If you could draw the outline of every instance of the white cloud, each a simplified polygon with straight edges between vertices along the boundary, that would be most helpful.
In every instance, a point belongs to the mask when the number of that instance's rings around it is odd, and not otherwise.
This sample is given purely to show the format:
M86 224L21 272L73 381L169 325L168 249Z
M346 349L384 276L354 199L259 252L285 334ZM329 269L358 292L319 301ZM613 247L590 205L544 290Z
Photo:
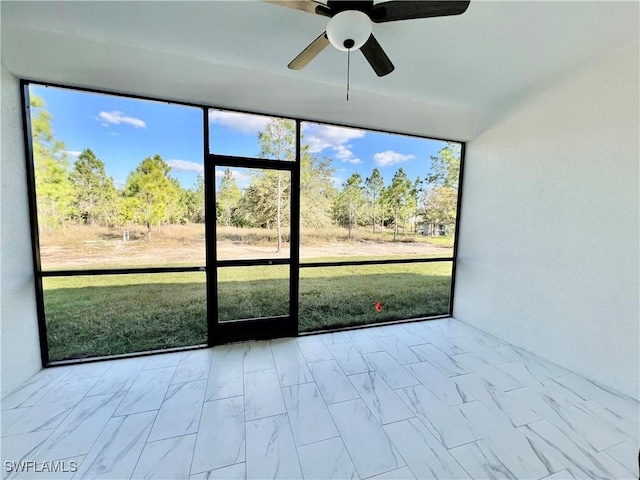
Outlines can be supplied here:
M343 162L355 165L362 163L360 159L356 157L351 149L353 146L348 142L351 140L365 137L365 132L361 130L341 127L320 125L308 125L305 129L305 142L309 147L310 153L318 153L330 148L335 158Z
M237 170L231 168L232 177L239 183L247 183L252 178L250 174ZM215 174L216 178L223 178L225 170L221 169L216 169Z
M140 119L134 117L126 116L123 112L119 111L113 111L109 112L101 111L99 114L99 119L103 121L102 126L107 126L104 124L113 124L117 125L122 124L128 124L133 126L137 128L146 128L146 122Z
M66 153L69 157L76 158L82 153L81 151L65 150L64 153Z
M334 186L334 187L339 188L344 181L344 179L342 178L333 176L332 178L331 176L331 180Z
M119 136L119 133L118 133L114 131L110 131L109 134L109 135L114 136Z
M204 173L204 168L203 164L186 160L174 159L166 161L167 163L173 170L178 171Z
M374 161L376 165L381 166L387 166L408 161L415 158L415 156L411 154L405 155L389 150L387 151L374 154Z
M351 145L337 145L332 147L335 157L343 162L347 162L356 165L362 163L360 159L355 157L353 153L350 149Z
M257 135L260 131L264 129L271 118L261 116L225 111L211 110L209 114L209 121L213 123L217 123L224 126L243 133Z
M342 146L353 139L362 138L365 136L365 131L349 128L321 125L308 125L305 129L305 142L309 147L310 153L318 153L327 148L332 148L335 152L336 147Z

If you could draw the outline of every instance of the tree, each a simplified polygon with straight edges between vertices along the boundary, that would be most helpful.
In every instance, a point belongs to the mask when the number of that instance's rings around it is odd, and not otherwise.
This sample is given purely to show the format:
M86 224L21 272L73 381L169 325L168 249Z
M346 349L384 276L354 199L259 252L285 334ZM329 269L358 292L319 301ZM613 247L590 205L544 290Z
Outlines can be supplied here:
M129 176L125 185L126 207L132 220L143 223L147 228L147 239L151 241L151 227L169 219L171 212L170 206L179 199L179 194L176 190L174 181L169 175L171 167L158 155L144 159Z
M411 190L410 201L412 211L413 221L413 232L416 233L417 231L417 220L420 213L420 203L423 195L422 194L424 190L422 178L417 177L413 185Z
M426 179L428 183L436 186L452 188L458 190L460 166L461 144L451 142L439 151L438 156L431 156L432 163L430 172Z
M224 171L223 176L220 182L220 186L217 190L216 197L217 206L222 214L226 226L231 226L231 221L233 212L238 206L242 197L242 192L237 183L230 169L227 167Z
M405 217L407 206L410 206L410 202L412 187L411 182L402 168L399 168L393 177L391 185L386 189L386 196L392 209L394 221L394 241L396 241L397 237L399 222Z
M260 149L259 157L278 160L289 161L295 161L295 156L296 130L294 121L282 119L273 119L268 122L263 131L259 132L258 138ZM271 178L275 183L275 193L274 197L276 205L277 251L281 252L282 236L281 232L282 220L282 193L288 187L283 179L283 174L279 169L275 174L267 173L262 176L263 184Z
M68 171L69 164L65 151L65 144L54 137L51 125L51 115L45 109L44 99L32 94L30 98L31 112L31 128L37 203L38 222L41 228L54 227L58 225L64 225L65 221L70 214L73 198L73 188L69 180Z
M372 217L372 224L373 234L376 230L376 213L381 203L381 197L384 190L384 181L382 176L377 168L374 168L370 177L365 180L365 190L371 207ZM382 221L383 213L381 210L380 214L380 218Z
M457 195L457 191L450 187L436 187L426 191L424 197L424 206L423 215L426 223L433 225L430 232L435 235L435 225L443 225L450 226L455 224L456 217Z
M116 212L114 210L117 194L112 178L106 174L104 163L89 149L85 149L78 157L73 166L69 177L75 192L74 205L75 214L83 223L93 225L97 224L114 225Z
M300 214L302 227L321 228L331 223L331 211L334 199L337 193L333 183L334 168L330 159L326 158L321 159L317 156L308 152L309 147L304 145L301 152L300 195Z
M353 173L342 186L342 191L337 195L335 209L338 222L348 228L348 238L351 238L352 230L357 224L361 214L362 207L364 203L362 179L360 173Z

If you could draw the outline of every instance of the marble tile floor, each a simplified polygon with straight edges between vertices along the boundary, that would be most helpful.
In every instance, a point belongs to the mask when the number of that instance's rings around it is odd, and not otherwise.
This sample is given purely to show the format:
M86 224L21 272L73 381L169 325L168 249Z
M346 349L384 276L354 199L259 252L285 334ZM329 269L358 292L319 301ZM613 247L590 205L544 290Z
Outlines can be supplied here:
M635 400L610 391L587 379L460 322L447 319L268 341L239 343L208 349L45 369L1 400L2 478L207 479L463 479L615 479L638 478L639 404ZM35 460L30 471L8 471L7 465ZM55 467L74 471L45 472Z

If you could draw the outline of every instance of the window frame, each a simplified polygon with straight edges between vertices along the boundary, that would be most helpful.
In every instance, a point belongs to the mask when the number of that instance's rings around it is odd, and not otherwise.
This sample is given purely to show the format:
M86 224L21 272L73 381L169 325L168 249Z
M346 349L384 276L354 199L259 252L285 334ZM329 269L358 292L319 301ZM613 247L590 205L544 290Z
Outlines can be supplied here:
M466 142L423 135L306 119L273 112L251 111L165 99L93 88L80 87L20 78L20 84L28 198L35 294L41 359L43 367L143 356L157 353L199 349L233 341L288 336L300 336L451 317L453 312L463 187ZM205 265L182 267L144 267L93 269L42 270L35 180L35 167L32 147L31 114L29 85L34 85L141 100L160 102L202 109L203 120L205 199ZM206 212L215 211L215 188L210 179L215 180L215 167L264 168L291 172L291 192L298 192L300 185L300 170L302 122L334 127L353 128L379 133L403 135L422 139L458 143L461 147L453 251L451 257L319 262L300 263L300 221L292 221L290 227L290 259L216 260L216 222L214 213L211 220ZM121 274L149 274L205 271L207 299L207 344L84 358L53 361L49 359L43 284L42 279L47 277L90 276ZM439 315L425 316L361 325L325 329L299 333L299 268L392 264L429 263L452 262L448 312ZM217 267L266 265L290 265L290 315L223 323L217 322ZM212 109L237 113L270 116L296 121L296 161L286 161L212 154L209 147L209 113ZM291 195L291 219L300 218L300 195ZM288 322L281 323L285 316Z

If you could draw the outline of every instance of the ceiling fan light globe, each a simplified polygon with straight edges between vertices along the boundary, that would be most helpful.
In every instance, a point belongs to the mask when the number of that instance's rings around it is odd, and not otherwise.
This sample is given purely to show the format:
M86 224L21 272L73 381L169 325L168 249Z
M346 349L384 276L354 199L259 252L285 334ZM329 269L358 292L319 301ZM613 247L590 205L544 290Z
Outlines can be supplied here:
M335 15L329 22L326 30L327 36L331 44L337 49L343 51L359 49L365 44L372 32L372 23L369 17L365 13L354 10L346 10ZM344 42L349 40L353 40L353 46L348 49ZM347 46L351 43L347 41Z

